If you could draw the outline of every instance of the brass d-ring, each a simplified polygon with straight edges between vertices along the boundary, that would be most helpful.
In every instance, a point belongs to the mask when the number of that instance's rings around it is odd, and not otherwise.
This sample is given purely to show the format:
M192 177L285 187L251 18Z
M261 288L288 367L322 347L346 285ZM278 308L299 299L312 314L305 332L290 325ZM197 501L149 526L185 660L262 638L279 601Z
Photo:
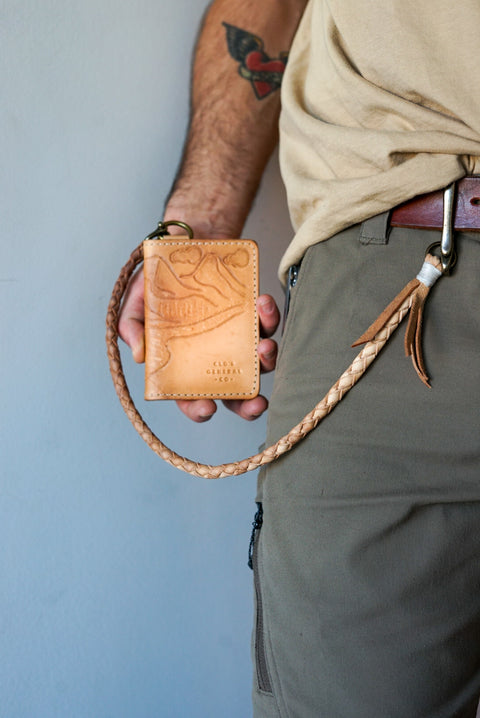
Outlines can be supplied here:
M187 232L189 239L193 239L194 235L192 228L187 224L183 222L176 220L170 220L165 222L159 221L157 229L147 236L146 239L162 238L165 236L169 236L168 227L171 226L179 226Z

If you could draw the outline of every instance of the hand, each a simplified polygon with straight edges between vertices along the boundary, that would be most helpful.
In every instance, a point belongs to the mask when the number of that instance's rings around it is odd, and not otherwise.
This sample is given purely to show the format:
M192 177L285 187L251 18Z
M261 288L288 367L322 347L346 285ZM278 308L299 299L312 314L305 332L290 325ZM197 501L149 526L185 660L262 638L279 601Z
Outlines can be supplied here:
M258 344L258 350L261 372L266 373L271 371L275 368L277 355L277 343L269 337L274 334L278 326L280 318L280 313L274 299L269 295L260 295L257 300L257 308L260 325L260 336L263 337ZM263 395L247 400L226 400L222 403L230 410L247 420L251 421L260 417L268 407L268 401ZM177 404L183 413L195 422L204 422L209 420L217 410L216 402L208 398L203 400L177 401Z
M142 363L145 358L144 329L144 292L143 271L138 271L130 282L121 311L118 326L119 335L131 349L134 360L138 363ZM264 373L272 371L275 367L277 354L277 343L269 337L275 333L280 319L280 313L274 299L269 295L261 295L257 301L257 307L260 324L260 334L262 338L258 346L261 370ZM260 395L252 399L246 400L229 400L223 402L226 407L246 420L253 420L261 416L268 406L268 402L266 398ZM216 411L217 407L213 400L202 399L200 400L181 400L176 402L183 413L192 420L196 422L204 422L209 420Z

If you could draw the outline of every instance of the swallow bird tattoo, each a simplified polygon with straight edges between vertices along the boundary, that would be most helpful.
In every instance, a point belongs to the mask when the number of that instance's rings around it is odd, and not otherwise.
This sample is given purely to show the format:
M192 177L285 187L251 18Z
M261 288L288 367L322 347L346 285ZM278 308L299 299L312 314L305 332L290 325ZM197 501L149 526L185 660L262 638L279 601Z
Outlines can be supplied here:
M278 58L270 58L264 50L264 43L258 36L224 22L223 24L226 30L226 35L228 50L231 57L239 63L238 69L240 76L250 82L256 96L259 100L263 99L280 88L288 57L288 52L281 52Z

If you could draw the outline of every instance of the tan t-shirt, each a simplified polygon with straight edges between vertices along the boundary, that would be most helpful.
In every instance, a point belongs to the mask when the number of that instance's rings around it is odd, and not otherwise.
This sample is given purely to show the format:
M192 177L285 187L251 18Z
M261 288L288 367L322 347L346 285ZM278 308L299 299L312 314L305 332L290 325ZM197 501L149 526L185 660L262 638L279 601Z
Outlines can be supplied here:
M480 173L480 74L478 70L478 53L480 45L480 0L467 0L310 0L293 44L282 88L282 99L280 161L296 236L282 259L279 273L284 277L289 266L300 259L308 246L326 239L346 227L382 212L416 195L443 187L466 174Z

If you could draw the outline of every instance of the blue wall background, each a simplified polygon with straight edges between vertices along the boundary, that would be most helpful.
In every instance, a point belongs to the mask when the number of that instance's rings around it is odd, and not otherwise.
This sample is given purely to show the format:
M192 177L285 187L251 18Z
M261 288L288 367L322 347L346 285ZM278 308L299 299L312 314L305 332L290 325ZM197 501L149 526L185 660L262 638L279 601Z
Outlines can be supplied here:
M146 447L124 416L111 384L104 347L104 319L110 293L119 270L133 248L155 226L175 172L187 122L190 53L205 6L204 0L138 0L134 3L109 0L0 1L1 108L0 279L1 306L0 621L0 716L7 718L96 718L211 717L246 718L251 715L249 646L252 615L252 576L245 563L254 509L256 475L212 482L192 478L167 466ZM192 457L216 463L252 454L264 438L265 421L248 424L222 409L209 425L194 426L171 405L142 403L142 371L125 355L126 374L133 394L147 420L168 445ZM277 262L291 234L275 157L244 233L261 244L261 288L282 297L276 279Z

